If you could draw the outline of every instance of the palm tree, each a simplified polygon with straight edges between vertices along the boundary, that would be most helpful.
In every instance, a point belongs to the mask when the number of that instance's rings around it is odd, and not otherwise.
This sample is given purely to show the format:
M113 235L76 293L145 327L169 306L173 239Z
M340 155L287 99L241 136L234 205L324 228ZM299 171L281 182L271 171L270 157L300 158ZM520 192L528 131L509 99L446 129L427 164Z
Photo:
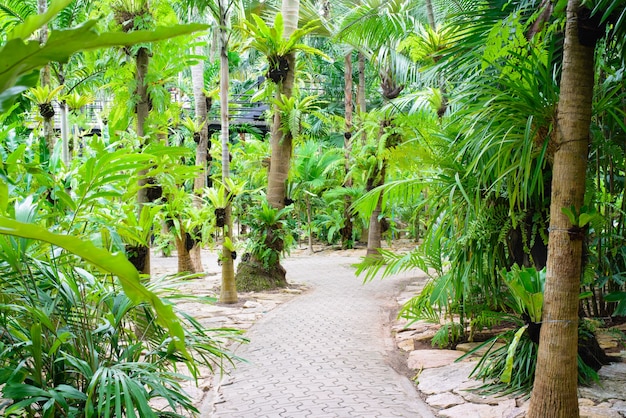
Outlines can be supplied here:
M199 129L197 133L198 137L195 162L196 166L201 167L194 181L194 194L200 193L203 188L207 186L207 166L208 144L209 144L208 135L207 116L209 109L210 102L205 94L204 85L204 67L205 61L199 58L198 62L191 66L191 76L193 92L196 123ZM193 271L197 273L204 271L201 258L201 247L195 242L194 246L189 250ZM195 198L194 203L197 208L202 205L201 199ZM202 56L202 48L196 47L196 54Z
M194 192L197 196L207 185L207 159L210 142L208 133L207 116L211 106L212 100L206 96L204 75L205 69L205 49L199 46L195 48L195 53L200 57L196 63L191 66L191 78L192 84L197 132L193 133L197 135L197 142L195 163L200 169L194 181ZM186 16L200 17L200 20L206 20L202 18L208 8L211 12L212 17L217 14L214 3L197 0L186 0L181 2L183 12ZM193 271L198 273L204 270L201 258L201 247L195 242L194 246L189 250ZM197 198L193 202L199 210L202 203L201 199Z
M341 156L336 149L325 150L321 149L320 145L313 141L308 141L299 146L296 153L297 157L294 163L293 178L294 187L292 189L294 194L304 199L307 221L309 252L313 254L313 232L312 205L311 198L318 196L319 191L328 183L330 174L334 171L342 160Z
M344 93L345 115L344 149L345 153L345 176L344 187L351 188L353 183L349 174L350 166L350 159L353 129L353 113L354 109L353 90L353 84L352 79L353 75L352 54L352 50L345 55L344 64L344 80L345 88ZM346 194L344 208L344 225L341 231L342 249L353 249L353 226L351 210L352 201L349 195Z
M580 218L584 202L586 170L589 150L589 132L592 115L592 104L594 85L594 53L596 40L579 29L590 23L584 16L590 13L583 10L579 0L569 0L567 6L567 12L556 136L556 150L554 156L550 213L550 236L548 250L547 273L544 294L544 307L535 379L528 416L532 418L547 417L575 417L579 415L577 394L578 316L583 239L585 235ZM567 216L564 208L573 208L574 216Z
M271 130L270 140L272 148L268 178L268 191L267 195L268 203L273 207L281 210L284 206L285 188L291 161L293 136L290 131L285 132L282 128L281 113L275 106ZM276 99L282 101L282 97L289 98L293 95L296 66L295 51L288 51L281 59L284 63L284 72L277 81ZM276 16L281 16L282 33L283 39L288 40L295 31L298 25L299 9L299 0L282 0L282 14ZM281 21L276 20L275 24Z
M48 116L44 116L43 131L44 129L44 137L50 153L51 155L54 150L56 141L55 138L53 118L55 112L51 112ZM42 86L51 86L51 79L50 64L45 64L40 71L40 82ZM42 44L46 44L48 37L48 26L44 24L39 33L39 42ZM48 9L48 0L37 0L37 10L39 14L44 14Z
M219 87L220 105L220 131L222 178L222 184L227 186L230 175L230 165L229 140L230 134L228 104L229 88L229 61L228 56L229 40L231 35L230 28L231 10L237 7L239 2L232 0L219 0L215 2L209 2L202 0L190 0L186 2L190 8L195 6L201 12L209 11L217 27L217 34L220 65L220 83ZM222 281L220 295L220 303L236 303L238 299L236 288L234 272L234 261L232 257L232 209L230 200L225 207L224 231L221 257L222 275ZM206 166L208 137L206 123L202 129L197 150L196 164L202 166L202 174L196 178L194 189L199 191L206 186ZM196 75L194 83L194 94L196 105L198 122L206 119L206 98L202 91L203 81L201 85L202 68L200 63L193 71Z
M382 4L376 3L363 3L349 13L342 21L339 35L339 39L355 46L369 55L371 62L378 68L382 96L384 101L388 102L397 98L405 87L403 83L411 77L414 70L409 60L401 54L395 52L398 48L398 43L414 25L414 21L410 13L415 6L412 2L391 2ZM367 256L372 257L378 256L382 238L381 215L382 195L378 203L370 215L368 234ZM372 190L385 184L385 177L386 169L383 163L379 169L372 172L372 176L368 181L367 187L368 191ZM386 129L392 125L391 117L385 117L380 124L379 136L382 140L386 135ZM364 101L364 93L357 97Z
M223 184L227 184L230 177L230 160L229 139L230 135L228 106L229 84L229 61L228 56L229 36L229 16L230 8L234 5L234 1L218 0L219 14L218 24L220 29L218 34L220 63L220 97L221 145L222 179ZM236 287L234 265L232 241L233 236L232 203L229 198L225 210L224 229L222 251L222 284L220 292L220 303L236 303L238 299Z
M253 14L254 23L246 22L242 28L249 36L251 40L251 46L263 53L267 57L269 66L266 77L273 82L276 87L275 99L273 100L272 119L270 137L271 151L268 178L267 200L270 206L282 213L281 209L285 208L286 184L291 164L293 141L297 128L294 124L299 118L290 118L300 102L293 96L296 68L296 52L322 53L300 42L303 37L314 30L317 26L317 22L311 22L297 30L299 2L291 0L283 2L283 13L276 14L273 28L268 27L264 20ZM278 261L273 267L274 274L281 276L275 282L286 283L285 271ZM246 269L264 268L262 264L251 260L250 266ZM282 251L284 247L282 239L274 240L273 245ZM273 227L282 228L281 223L275 222ZM283 236L277 232L276 237ZM310 102L310 98L302 101Z
M148 94L148 87L146 81L150 56L149 50L144 46L140 46L134 54L135 66L135 79L136 85L134 94L136 95L135 118L136 116L136 133L143 145L147 144L146 131L146 122L151 106L151 99ZM148 0L116 0L111 6L113 10L116 22L121 26L123 31L130 32L136 29L134 22L144 21L149 21L151 16L151 12ZM140 214L144 205L149 202L147 194L148 189L146 176L147 172L140 172L138 181L139 187L137 196L138 212ZM146 274L150 274L150 251L147 249L141 253L146 255L142 273Z

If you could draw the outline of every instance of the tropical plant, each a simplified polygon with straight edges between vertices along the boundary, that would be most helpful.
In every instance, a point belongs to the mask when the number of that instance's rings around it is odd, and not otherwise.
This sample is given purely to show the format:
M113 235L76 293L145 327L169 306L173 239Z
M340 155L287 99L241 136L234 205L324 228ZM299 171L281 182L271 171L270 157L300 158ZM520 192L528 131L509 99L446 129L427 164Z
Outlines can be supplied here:
M290 208L276 209L270 206L265 200L261 200L258 204L256 208L252 210L249 217L245 220L250 230L248 237L249 243L247 250L261 262L265 268L269 269L277 265L279 261L280 255L284 252L288 252L293 242L292 233L289 229L286 217L290 213Z
M180 409L193 414L198 411L181 387L181 381L197 378L198 366L219 367L229 357L222 349L223 342L238 335L231 330L205 331L189 314L173 312L173 303L166 298L180 299L181 293L156 282L147 290L140 283L135 269L119 255L115 257L76 238L51 234L35 226L3 218L0 245L4 249L0 264L3 275L0 284L5 302L2 306L2 368L0 372L3 397L10 402L4 413L31 416L115 416L138 413L142 416L179 416ZM79 254L105 271L115 272L121 281L121 289L111 278L77 262L73 253ZM32 203L25 201L16 205L15 217L36 221ZM172 371L178 362L185 362L190 375ZM66 248L69 252L52 251L44 241ZM152 400L163 399L167 407L156 409Z
M268 68L266 77L277 84L283 82L290 67L287 58L289 54L299 51L309 54L317 54L323 56L327 55L317 49L301 42L304 37L318 28L320 22L314 21L309 22L303 27L297 29L287 36L286 35L283 21L283 17L281 13L276 13L273 26L269 27L262 18L254 14L251 15L253 21L243 21L239 27L248 38L245 48L252 48L258 51L267 57L268 63Z
M5 112L19 94L36 84L38 79L37 70L50 61L66 62L72 54L78 51L121 45L131 45L142 42L148 42L177 36L204 29L206 26L198 24L173 26L157 28L151 31L140 31L127 35L113 32L99 33L95 30L96 21L92 20L84 23L79 27L58 31L52 31L46 44L42 46L37 40L29 40L29 36L33 34L36 30L47 23L65 7L69 4L72 0L54 0L45 14L34 16L13 28L6 38L6 42L0 47L0 55L9 57L0 71L0 112Z
M343 162L341 154L334 149L324 150L314 141L308 141L297 147L296 152L296 156L292 173L293 181L292 192L292 197L299 200L304 200L305 205L306 221L308 231L309 249L313 253L313 217L312 198L318 197L319 193L330 184L332 174L339 166Z
M202 196L214 209L216 221L216 226L219 228L225 228L225 214L227 206L229 206L235 197L243 193L245 189L246 184L245 182L237 183L228 177L224 183L218 182L218 187L205 188L203 192Z
M237 272L237 288L243 291L260 290L286 286L285 273L279 262L282 254L288 253L294 241L292 232L287 217L291 210L290 206L280 209L272 208L264 197L258 200L253 206L246 217L242 221L249 229L246 245L246 251L249 255L244 255L243 261L247 263L240 263Z
M40 117L47 119L51 119L55 113L52 103L59 93L65 86L62 85L52 89L48 84L44 86L39 86L31 88L26 95L28 97L38 106Z
M529 395L532 389L535 375L539 338L542 325L542 314L546 273L545 269L538 271L534 268L524 268L514 265L510 271L503 271L502 275L510 293L507 305L511 308L512 313L491 313L498 322L506 321L515 323L519 328L506 331L486 341L459 359L460 360L482 349L487 349L472 372L473 376L481 379L487 383L478 389L483 394L502 394ZM600 350L593 353L585 346L596 338L583 321L579 327L580 343L583 347L579 349L578 362L578 383L588 384L599 379L596 371L606 360ZM495 345L500 341L505 343L501 345Z
M295 85L296 65L296 52L304 48L299 44L300 40L307 32L298 29L299 0L287 0L282 3L282 12L275 16L274 28L270 29L264 22L258 22L259 28L251 28L249 23L246 30L252 34L258 35L258 39L253 38L253 42L265 52L272 73L267 74L270 79L276 80L275 84L277 88L275 96L278 99L283 97L288 99L292 96ZM271 152L268 177L267 196L267 201L271 207L280 210L285 207L285 189L291 163L293 132L284 132L279 110L274 108L270 136ZM285 271L279 263L275 268L274 273L281 275L275 283L286 284ZM247 267L250 272L254 272L253 266L262 266L266 264L253 259ZM282 226L276 223L276 230L273 234L277 240L286 234L281 233ZM273 243L278 249L278 255L283 249L285 244ZM269 49L264 46L265 40L272 40ZM239 271L241 267L245 262L240 264Z

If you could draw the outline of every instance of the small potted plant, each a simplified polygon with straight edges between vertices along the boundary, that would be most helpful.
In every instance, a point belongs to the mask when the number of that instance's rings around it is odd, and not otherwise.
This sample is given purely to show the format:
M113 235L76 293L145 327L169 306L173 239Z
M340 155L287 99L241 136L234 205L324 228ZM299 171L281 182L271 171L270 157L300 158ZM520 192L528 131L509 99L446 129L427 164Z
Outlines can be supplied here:
M48 84L44 86L38 86L30 89L27 95L38 107L40 116L45 119L51 119L54 117L55 113L52 102L56 96L65 86L61 85L55 88L51 88Z
M226 207L231 203L234 198L244 190L246 182L236 183L230 179L226 179L225 183L220 183L218 187L212 187L204 189L203 197L210 202L214 209L216 220L216 226L222 228L225 226Z

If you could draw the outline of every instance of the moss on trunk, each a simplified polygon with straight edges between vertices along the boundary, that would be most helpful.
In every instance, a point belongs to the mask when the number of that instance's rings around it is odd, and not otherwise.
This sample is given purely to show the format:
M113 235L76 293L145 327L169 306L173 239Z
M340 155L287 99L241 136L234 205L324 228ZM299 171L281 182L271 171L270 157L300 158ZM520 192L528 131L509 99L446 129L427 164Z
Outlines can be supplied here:
M280 264L267 268L259 261L250 258L249 260L243 261L238 265L236 277L236 288L242 292L270 290L288 287L285 270Z

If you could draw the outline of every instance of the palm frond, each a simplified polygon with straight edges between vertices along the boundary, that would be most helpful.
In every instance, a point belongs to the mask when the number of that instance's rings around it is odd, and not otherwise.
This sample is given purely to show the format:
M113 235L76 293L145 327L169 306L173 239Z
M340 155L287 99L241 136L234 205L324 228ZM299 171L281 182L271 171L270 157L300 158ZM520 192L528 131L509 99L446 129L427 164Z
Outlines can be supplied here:
M28 17L37 14L37 4L35 1L15 0L0 0L0 24L7 29L9 24L14 25L22 22Z

